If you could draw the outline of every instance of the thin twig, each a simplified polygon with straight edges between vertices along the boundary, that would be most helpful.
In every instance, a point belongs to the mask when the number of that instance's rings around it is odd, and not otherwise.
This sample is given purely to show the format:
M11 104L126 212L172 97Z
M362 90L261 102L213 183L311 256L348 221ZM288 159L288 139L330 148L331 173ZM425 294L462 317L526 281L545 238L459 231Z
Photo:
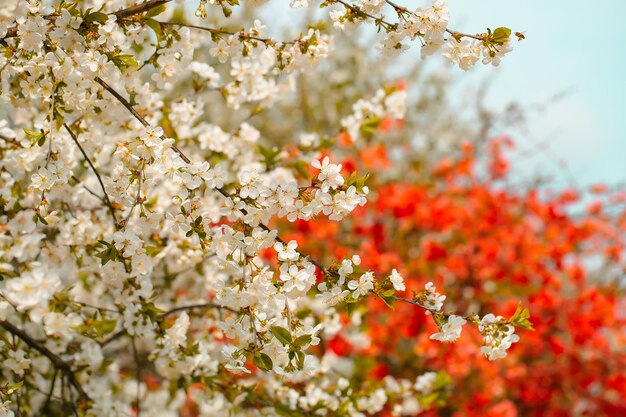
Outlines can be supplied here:
M106 204L106 203L105 199L83 184L82 183L82 187L89 193L93 196L97 198L102 202ZM81 181L80 179L73 175L70 178L74 180L78 185L79 183L80 185Z
M369 13L365 12L358 7L354 5L348 3L342 0L334 0L334 1L343 5L354 13L373 19L376 23L380 23L380 24L389 28L393 27L398 25L383 20L383 17L378 17Z
M44 411L46 411L51 399L52 398L56 382L58 371L59 370L55 369L53 375L53 377L51 382L49 391L46 396L46 399L39 412L39 415L43 416L44 415Z
M450 34L455 38L459 37L467 37L482 41L486 40L484 35L474 35L468 34L446 29L446 32ZM416 13L403 6L397 4L389 0L385 0L385 2L395 9L397 13L406 13L415 16L420 17Z
M126 331L127 330L123 329L113 334L106 339L100 342L98 342L100 346L100 347L104 347L109 344L118 339L122 337L126 334Z
M114 96L126 109L130 111L133 115L143 126L147 128L152 127L134 108L129 102L114 89L103 80L99 77L95 77L95 81L99 84L106 90ZM178 148L172 144L171 146L174 151L189 165L192 161ZM166 139L163 134L161 137L162 141Z
M72 139L79 149L82 154L84 158L95 174L102 190L104 195L103 199L110 213L115 225L115 228L118 229L119 227L115 211L104 185L103 181L98 171L88 156L78 140L76 135L69 127L65 122L63 125L64 127L70 135Z
M172 0L151 0L146 2L134 5L116 12L110 13L121 19L136 15L141 14L167 3Z
M265 38L248 34L242 30L238 32L228 31L229 30L218 29L190 24L182 22L162 21L158 21L158 23L164 26L179 26L209 32L216 35L233 35L238 36L240 40L255 40L267 44L274 44L278 42L285 45L290 44L295 44L301 42L300 40L288 41L277 41L273 39L269 38Z
M212 303L204 303L200 304L195 304L184 306L177 307L167 311L158 316L159 319L162 320L168 316L174 314L178 312L183 311L198 309L207 309L211 308L222 309L233 312L234 313L238 313L239 311L226 306L222 306L218 304Z
M138 185L135 199L134 200L133 204L130 209L128 214L122 223L123 228L127 228L126 227L131 217L135 207L140 203L141 197L142 179L144 175L144 170L143 163L140 172L139 170L138 181Z
M136 366L135 372L136 382L136 412L135 416L140 417L141 413L141 368L140 364L138 351L136 346L135 337L132 335L131 342L135 362Z
M108 14L116 16L119 19L123 19L140 14L144 13L150 10L170 2L172 0L151 0L146 2L134 5L124 9L114 12ZM18 34L19 27L16 25L8 29L4 37L0 38L0 42L3 42L7 39L16 37ZM51 23L54 23L59 16L58 14L51 14L43 17Z

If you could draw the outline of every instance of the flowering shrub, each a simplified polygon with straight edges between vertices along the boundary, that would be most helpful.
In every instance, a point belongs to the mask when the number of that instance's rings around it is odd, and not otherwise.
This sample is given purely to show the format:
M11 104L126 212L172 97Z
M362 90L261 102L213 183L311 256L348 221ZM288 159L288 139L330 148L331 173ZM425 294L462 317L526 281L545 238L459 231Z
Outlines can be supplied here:
M434 238L425 249L433 283L404 279L414 266L395 253L381 266L366 245L345 251L339 239L326 247L338 256L329 263L307 235L295 240L282 234L283 222L301 227L313 220L340 226L365 206L371 189L366 174L349 169L355 162L337 162L332 139L304 134L300 143L279 147L252 124L254 117L284 99L295 87L297 74L332 56L332 31L369 23L384 33L379 50L391 54L407 49L409 40L421 39L423 57L443 48L442 56L466 70L479 60L496 66L511 47L511 29L500 27L475 36L448 29L448 6L438 0L430 7L411 10L387 0L323 1L334 27L313 26L291 40L271 39L259 19L248 29L226 29L238 0L198 0L196 16L221 18L217 27L187 22L184 9L167 0L129 1L29 1L0 6L1 82L0 161L0 357L0 415L166 416L171 415L319 415L356 416L381 413L412 415L430 407L444 407L452 383L468 376L461 372L384 372L384 361L377 372L386 378L369 378L369 364L396 335L370 345L368 355L346 355L353 346L365 347L380 324L368 321L380 315L377 301L410 319L403 331L415 331L429 315L428 343L457 341L473 326L477 362L504 358L513 344L522 345L517 329L532 329L527 307L497 317L484 307L503 308L476 292L474 310L462 304L467 297L453 292L443 296L436 264L447 258L446 247ZM354 103L354 112L335 128L344 141L354 143L368 169L385 162L386 145L361 146L405 117L406 92L394 86ZM211 119L212 103L222 99L235 125L232 130ZM393 193L408 184L380 185L398 204L406 199ZM457 166L442 167L442 178L454 177ZM307 7L314 1L294 0L290 7ZM501 279L495 270L480 276ZM387 213L393 206L379 206L379 213ZM574 248L561 246L561 257ZM454 181L443 182L455 193ZM493 169L504 171L502 160ZM373 315L362 314L371 305Z
M379 147L376 141L352 143L348 149L335 151L346 167L361 169L367 162L376 194L368 196L369 202L340 226L321 219L284 225L292 230L284 236L305 241L308 253L331 262L358 247L363 260L362 267L377 272L396 266L405 279L399 291L420 293L421 303L439 310L442 302L460 312L498 311L503 317L520 317L527 314L517 303L527 304L533 317L534 333L525 333L521 344L510 326L493 325L503 318L486 313L477 328L486 342L480 349L476 344L477 332L458 333L464 318L453 316L443 326L411 311L410 306L395 303L393 311L376 299L353 311L350 324L368 329L365 335L351 333L352 327L344 328L328 342L329 349L342 356L359 357L364 378L378 379L401 375L422 382L425 374L447 379L447 387L435 386L451 399L442 407L438 397L423 397L418 408L411 398L396 406L392 411L408 413L439 405L432 415L547 416L584 415L621 416L625 411L625 356L626 302L620 282L623 277L626 221L625 192L597 185L584 194L570 189L557 193L535 188L513 189L508 185L509 165L505 151L513 145L509 138L497 138L490 143L486 157L477 156L472 145L466 144L455 158L442 161L424 176L420 163L387 168L389 157L384 147L376 164L354 154L364 155ZM429 339L450 340L460 338L444 350L435 347ZM507 357L499 362L472 359L478 349L490 359ZM446 297L438 293L436 288L445 288ZM424 178L408 183L405 178Z

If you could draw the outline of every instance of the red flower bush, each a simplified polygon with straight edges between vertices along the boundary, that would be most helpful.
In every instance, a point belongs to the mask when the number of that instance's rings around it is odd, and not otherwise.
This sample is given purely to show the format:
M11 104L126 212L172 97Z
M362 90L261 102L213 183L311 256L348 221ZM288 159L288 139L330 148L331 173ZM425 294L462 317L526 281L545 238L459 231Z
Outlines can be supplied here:
M568 190L558 193L531 187L523 190L508 185L510 174L506 151L514 146L510 138L500 137L490 142L484 159L477 158L473 146L466 144L456 159L441 161L419 183L403 181L410 173L403 168L389 175L390 159L381 143L358 150L358 157L345 159L344 170L371 171L376 196L350 220L339 224L325 220L282 224L287 238L309 244L302 249L316 259L337 260L353 252L361 255L363 268L387 275L394 266L402 265L408 293L421 291L430 280L448 296L446 307L467 314L493 311L509 318L520 302L529 307L535 332L526 332L503 361L490 362L479 355L480 334L467 331L457 343L444 346L428 339L437 326L421 312L402 302L389 309L381 299L372 299L360 310L371 341L355 346L341 333L326 345L338 355L362 356L366 376L379 379L388 374L412 378L428 371L446 371L453 383L447 405L426 415L455 416L544 416L597 415L618 416L626 414L626 301L619 279L623 279L626 220L625 194L602 185L592 187L591 194ZM605 207L619 208L609 214Z

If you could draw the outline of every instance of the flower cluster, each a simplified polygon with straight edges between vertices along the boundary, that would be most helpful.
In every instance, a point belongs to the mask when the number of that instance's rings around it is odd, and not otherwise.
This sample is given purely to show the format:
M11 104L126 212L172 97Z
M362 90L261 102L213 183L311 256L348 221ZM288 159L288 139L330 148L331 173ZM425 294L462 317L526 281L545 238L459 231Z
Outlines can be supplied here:
M506 351L510 348L512 344L519 341L519 336L514 334L515 330L514 326L504 323L503 317L494 315L490 313L484 316L481 320L479 326L479 330L483 336L486 344L481 349L484 355L491 360L503 358L507 355Z
M446 0L432 0L432 6L412 10L388 0L360 0L356 2L335 0L327 0L321 5L328 7L335 5L340 6L331 10L329 14L335 25L343 30L367 21L371 22L387 35L378 47L385 54L395 54L406 50L410 47L404 43L407 39L412 41L419 37L421 44L421 55L424 59L443 47L443 55L448 61L456 64L465 71L470 68L483 56L483 63L498 66L502 57L513 49L510 40L511 30L501 26L493 31L488 29L486 33L473 35L461 33L448 28L450 16ZM387 5L398 17L397 23L385 20L384 11ZM291 2L291 7L305 7L309 5L308 1ZM517 34L519 40L523 39L523 35Z

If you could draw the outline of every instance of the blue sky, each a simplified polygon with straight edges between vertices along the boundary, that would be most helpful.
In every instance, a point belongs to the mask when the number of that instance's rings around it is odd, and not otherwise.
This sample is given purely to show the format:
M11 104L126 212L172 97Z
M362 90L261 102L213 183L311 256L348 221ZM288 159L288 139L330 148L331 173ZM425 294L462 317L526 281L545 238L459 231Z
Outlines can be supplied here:
M555 159L564 160L572 177L581 185L602 181L612 184L623 183L626 179L626 48L623 31L626 18L626 0L598 0L594 1L572 0L532 0L514 1L492 0L448 0L451 12L450 27L462 31L477 31L486 27L507 26L514 31L524 32L526 40L516 44L516 48L504 59L500 68L480 67L473 70L468 82L494 77L487 102L497 107L513 100L524 104L547 103L542 111L531 113L528 123L530 133L516 138L522 146L539 141L548 141L550 158L539 156L527 162L533 166L525 167L535 172L554 169ZM549 98L560 92L568 93L558 101L548 104ZM424 2L414 0L403 4L415 6ZM558 182L570 183L566 178L560 177Z

